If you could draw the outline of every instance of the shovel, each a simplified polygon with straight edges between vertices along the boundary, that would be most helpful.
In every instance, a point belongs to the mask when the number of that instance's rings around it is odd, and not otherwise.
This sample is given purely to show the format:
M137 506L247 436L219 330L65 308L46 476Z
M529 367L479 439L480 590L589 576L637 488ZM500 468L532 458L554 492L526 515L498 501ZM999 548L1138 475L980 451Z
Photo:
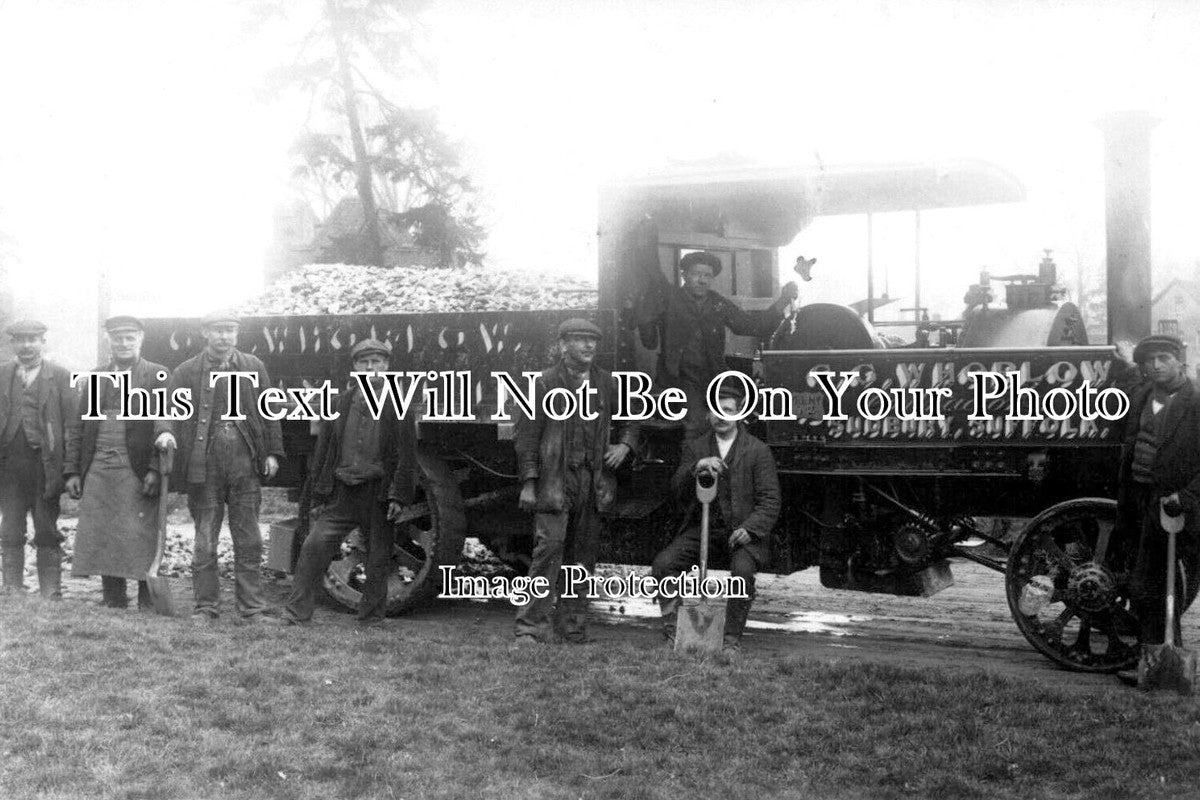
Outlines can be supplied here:
M719 654L722 650L726 611L726 602L724 598L684 598L677 617L675 652L695 651L704 654ZM710 504L716 497L717 477L709 472L700 472L696 478L696 495L701 505L701 530L699 578L702 587L707 574L707 560L709 541Z
M1138 668L1138 686L1147 690L1173 689L1183 694L1191 694L1195 683L1197 670L1197 654L1174 644L1143 645L1141 658ZM1184 528L1184 517L1177 508L1169 508L1165 501L1160 501L1160 524L1167 534L1167 587L1164 638L1175 642L1175 615L1176 535ZM1167 513L1173 510L1175 514Z
M174 448L170 447L160 453L160 491L158 505L158 536L154 556L144 579L146 584L154 612L164 616L175 616L175 606L168 577L158 575L165 547L169 499L169 478L173 464Z

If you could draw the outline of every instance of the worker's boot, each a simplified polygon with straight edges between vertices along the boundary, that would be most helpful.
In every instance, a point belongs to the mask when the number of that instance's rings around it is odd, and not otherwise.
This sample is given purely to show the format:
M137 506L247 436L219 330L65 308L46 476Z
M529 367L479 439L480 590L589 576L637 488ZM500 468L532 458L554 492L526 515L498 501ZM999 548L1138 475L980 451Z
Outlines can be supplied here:
M126 580L120 577L110 576L102 576L101 580L102 586L102 605L111 608L124 609L128 607L128 600L126 592Z
M57 601L62 599L61 571L62 551L59 545L53 546L38 546L37 551L37 568L40 594L43 599Z
M723 652L740 652L741 639L748 617L752 601L748 599L731 599L727 601L723 646Z
M16 593L24 594L25 588L24 584L25 548L23 544L19 546L5 546L0 549L0 561L2 561L2 587L1 591L5 594Z
M672 648L674 647L677 624L677 619L680 602L679 598L659 599L662 621L662 632L665 642Z

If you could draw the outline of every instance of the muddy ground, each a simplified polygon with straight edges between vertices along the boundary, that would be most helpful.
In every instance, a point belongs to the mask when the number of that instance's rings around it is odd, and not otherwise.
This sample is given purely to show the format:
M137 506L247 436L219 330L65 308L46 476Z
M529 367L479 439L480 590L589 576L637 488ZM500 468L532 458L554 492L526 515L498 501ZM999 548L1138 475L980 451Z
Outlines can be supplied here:
M823 588L816 568L786 576L760 575L758 593L744 645L745 653L766 652L826 660L883 662L920 668L985 670L1074 689L1116 688L1119 684L1113 676L1081 674L1062 670L1029 646L1012 620L1005 600L1003 575L967 561L953 561L954 584L931 598L897 597ZM491 628L504 637L510 629L513 607L506 601L443 601L393 622L399 632L406 625L438 625ZM598 639L623 639L658 647L657 611L648 601L625 599L592 603L598 623L593 630ZM100 603L99 579L66 579L64 588L68 601ZM351 625L354 618L330 600L317 613L317 624ZM182 577L173 581L182 615L190 610L190 580ZM267 580L271 602L282 603L290 586L290 577ZM1200 642L1200 616L1193 613L1184 618L1185 642ZM190 526L183 511L171 514L171 533L190 539ZM228 610L232 602L232 583L222 580L223 602Z

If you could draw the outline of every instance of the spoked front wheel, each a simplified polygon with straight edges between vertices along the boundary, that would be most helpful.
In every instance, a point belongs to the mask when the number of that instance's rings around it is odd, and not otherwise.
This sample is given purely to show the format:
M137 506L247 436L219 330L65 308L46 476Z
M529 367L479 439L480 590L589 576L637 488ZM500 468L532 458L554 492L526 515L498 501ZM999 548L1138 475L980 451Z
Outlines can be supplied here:
M1029 522L1012 546L1006 569L1006 590L1010 610L1022 634L1039 651L1064 668L1088 672L1111 672L1132 667L1137 662L1139 625L1129 606L1129 577L1134 556L1131 545L1116 534L1116 502L1101 498L1084 498L1055 505Z

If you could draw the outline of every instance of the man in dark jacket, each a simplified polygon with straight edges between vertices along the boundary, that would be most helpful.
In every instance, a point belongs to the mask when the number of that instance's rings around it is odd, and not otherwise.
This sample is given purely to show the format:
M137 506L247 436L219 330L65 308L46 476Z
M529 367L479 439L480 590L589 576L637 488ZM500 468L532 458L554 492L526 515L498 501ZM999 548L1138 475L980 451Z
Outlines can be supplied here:
M390 521L398 517L404 505L412 504L417 467L414 410L400 420L385 409L379 420L372 417L356 380L352 381L340 398L337 419L322 422L308 488L316 522L302 545L294 577L293 588L284 611L284 618L293 625L311 622L316 594L324 574L344 539L357 528L368 542L366 577L358 611L358 621L369 625L385 620L388 581L394 537ZM376 372L388 369L390 351L385 344L370 338L356 344L351 352L354 372Z
M577 392L593 388L592 420L583 419L582 409L564 420L554 420L537 408L532 418L518 413L514 440L521 483L520 509L535 513L535 545L529 572L530 578L544 577L553 590L547 598L534 598L517 610L515 628L517 643L564 641L575 643L586 642L587 597L558 598L563 563L579 565L590 573L594 569L598 545L604 526L603 516L613 505L616 481L614 473L637 444L637 427L623 426L615 443L611 443L615 388L610 373L593 364L601 332L593 323L579 318L563 321L558 330L562 354L559 363L539 374L536 393L538 399L557 387ZM557 599L554 621L550 619Z
M1166 535L1160 524L1160 506L1166 505L1169 513L1182 508L1187 524L1177 539L1179 567L1177 587L1178 607L1183 610L1188 587L1194 587L1200 562L1200 395L1186 375L1184 348L1177 336L1155 335L1143 339L1134 350L1134 359L1149 380L1133 394L1125 432L1117 512L1123 530L1137 537L1136 558L1131 579L1131 605L1141 624L1141 639L1144 644L1164 644L1166 545ZM1178 627L1172 636L1178 641Z
M693 252L682 257L679 263L684 285L670 288L664 293L648 293L637 312L639 331L644 346L651 348L661 345L655 382L659 387L674 386L684 389L688 396L687 439L703 434L706 409L704 393L711 380L725 370L726 328L739 335L768 338L781 322L786 308L799 296L795 282L786 283L776 301L768 310L748 313L710 288L711 282L722 270L722 262L715 253Z
M673 490L689 498L684 530L653 561L652 574L660 584L663 578L683 573L698 563L700 552L699 504L695 497L695 477L703 471L718 476L717 497L710 509L710 548L722 549L729 554L731 575L745 581L748 599L730 599L727 604L724 649L738 650L755 591L755 573L769 563L770 536L780 511L780 491L774 458L765 444L732 422L709 412L710 434L690 440L685 446L684 457L672 479ZM673 597L660 597L664 636L673 644L679 600ZM719 401L728 416L740 409L741 399L736 395L723 393Z
M0 367L0 487L0 552L1 556L4 592L23 591L27 515L33 518L40 596L52 600L61 600L62 535L56 530L63 487L66 430L77 416L76 391L71 387L69 370L42 358L47 326L36 320L20 320L7 327L17 359Z
M74 543L72 571L76 577L100 574L104 606L121 609L128 607L127 579L138 580L138 607L149 607L150 600L145 578L157 547L157 498L160 479L154 444L155 420L121 419L121 393L106 378L99 382L99 410L105 419L85 420L78 414L68 430L66 461L66 488L71 497L80 499L78 527ZM96 372L123 372L129 376L132 416L158 413L152 406L147 408L134 390L147 393L165 388L169 372L164 366L140 358L144 329L140 320L130 316L114 316L105 322L112 360L97 367ZM87 390L86 384L80 387L81 397Z
M235 563L235 592L238 611L244 621L280 621L262 614L266 607L261 582L262 537L257 520L261 501L261 480L274 478L283 454L280 422L262 418L257 407L258 394L272 384L261 360L236 349L240 319L229 313L214 313L204 318L202 332L206 342L204 350L175 369L168 387L170 397L179 388L188 387L195 409L187 419L161 422L156 447L177 446L175 473L176 485L187 486L188 505L196 526L193 568L195 607L192 620L199 623L213 623L219 615L219 588L217 570L217 544L224 513L227 506ZM228 377L217 381L215 388L209 378L213 372L254 373L257 377L257 389L246 378L239 381L238 409L228 409Z

